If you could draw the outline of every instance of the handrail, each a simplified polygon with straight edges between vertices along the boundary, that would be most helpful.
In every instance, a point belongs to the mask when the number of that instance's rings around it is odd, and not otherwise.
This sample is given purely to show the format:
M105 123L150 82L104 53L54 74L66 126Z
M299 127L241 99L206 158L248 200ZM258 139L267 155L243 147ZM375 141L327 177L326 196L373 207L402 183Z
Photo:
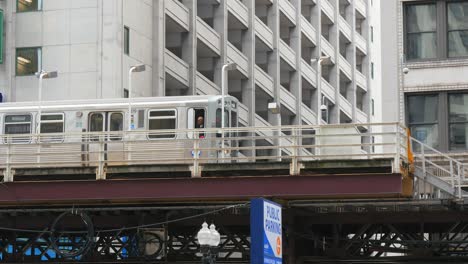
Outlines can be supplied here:
M410 137L409 139L414 158L414 162L415 166L421 169L424 179L429 175L437 177L445 181L451 185L455 196L462 200L463 197L463 193L461 188L465 180L464 172L466 168L466 165L444 153L441 152L432 147L425 144L417 139Z
M407 141L403 126L398 123L368 123L364 124L306 125L298 126L273 126L228 128L144 130L102 132L81 132L42 134L0 135L0 169L3 169L4 181L14 181L14 169L27 168L96 167L96 179L105 179L106 167L115 165L124 166L161 164L166 163L191 165L193 177L201 176L201 166L206 163L245 162L262 160L268 162L286 161L291 163L291 175L300 174L299 163L309 160L358 159L390 158L394 160L393 172L399 172L401 162L407 162ZM247 142L264 142L261 144L241 144ZM359 132L358 128L368 128L366 132ZM225 133L224 141L220 138L221 133ZM371 136L379 140L370 141ZM373 131L372 127L380 128ZM219 155L222 151L226 155Z

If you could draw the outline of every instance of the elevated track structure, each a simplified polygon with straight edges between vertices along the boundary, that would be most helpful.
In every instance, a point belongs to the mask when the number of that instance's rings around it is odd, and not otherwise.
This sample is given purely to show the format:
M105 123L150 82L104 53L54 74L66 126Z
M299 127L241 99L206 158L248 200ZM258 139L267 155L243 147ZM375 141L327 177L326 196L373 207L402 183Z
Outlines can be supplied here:
M284 263L316 263L334 261L353 263L376 262L411 262L450 259L464 261L468 253L468 216L465 203L466 165L410 137L404 127L396 123L383 124L349 124L316 126L252 127L224 129L107 132L103 133L82 133L3 135L0 139L0 168L3 172L3 181L0 187L0 263L30 262L133 263L153 262L158 263L194 262L200 260L199 249L195 236L203 220L216 223L222 236L218 262L245 263L250 261L249 206L250 198L265 197L283 205Z

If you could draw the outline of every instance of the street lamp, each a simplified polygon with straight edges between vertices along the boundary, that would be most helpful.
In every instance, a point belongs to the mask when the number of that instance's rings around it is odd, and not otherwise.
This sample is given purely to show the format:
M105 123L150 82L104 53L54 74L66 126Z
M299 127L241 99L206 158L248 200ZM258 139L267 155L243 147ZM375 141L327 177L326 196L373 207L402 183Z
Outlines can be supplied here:
M202 264L214 264L217 256L218 250L218 246L220 242L220 236L219 232L214 228L216 228L214 224L211 224L208 230L208 225L205 221L202 226L197 235L197 239L200 246L201 251L202 255Z
M322 62L331 58L329 57L331 56L322 56L320 57L311 59L311 64L316 63L317 63L317 92L320 93L321 93L321 74L322 68L321 70ZM320 111L317 115L317 125L320 125L321 123L321 114L319 114L322 110L324 105L323 104L321 101L321 94L318 94L317 96L318 100L318 104L320 109Z
M132 85L132 73L137 72L142 72L146 70L146 67L143 63L142 65L138 65L130 67L128 74L128 128L129 132L132 128L131 127L131 115L132 117L131 110L131 105Z
M222 66L221 79L221 97L222 95L221 102L222 106L221 107L221 122L222 138L221 136L222 144L222 151L221 156L224 162L225 153L224 155L224 136L225 120L225 116L224 112L225 108L225 94L226 78L225 76L227 72L228 71L237 69L237 64L235 63L227 63Z
M48 79L57 78L58 76L58 72L56 71L51 71L47 72L47 71L42 70L39 72L35 73L35 74L39 79L38 97L39 105L37 125L38 125L37 132L39 134L40 134L41 126L42 105L42 95L43 79Z

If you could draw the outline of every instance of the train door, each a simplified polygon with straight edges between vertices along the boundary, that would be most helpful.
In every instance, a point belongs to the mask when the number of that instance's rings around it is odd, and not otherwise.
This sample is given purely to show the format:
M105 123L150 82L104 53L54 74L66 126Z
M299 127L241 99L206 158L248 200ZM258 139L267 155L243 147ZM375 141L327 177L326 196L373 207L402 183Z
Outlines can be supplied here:
M99 151L103 149L105 153L104 159L109 163L115 165L124 162L124 146L122 140L122 135L124 119L123 118L123 112L93 112L89 114L89 122L88 126L89 130L92 134L90 137L90 142L97 142L89 145L90 161L94 162L99 160Z
M188 138L193 139L197 137L200 139L200 149L201 149L198 153L199 157L202 158L209 157L208 152L206 149L210 148L212 141L209 139L213 137L206 132L207 123L207 118L206 114L207 112L205 108L189 108L187 116L187 128L196 130L193 132L188 132ZM190 154L193 157L195 154L192 150ZM187 146L189 150L194 146ZM188 142L188 143L193 145L192 142Z

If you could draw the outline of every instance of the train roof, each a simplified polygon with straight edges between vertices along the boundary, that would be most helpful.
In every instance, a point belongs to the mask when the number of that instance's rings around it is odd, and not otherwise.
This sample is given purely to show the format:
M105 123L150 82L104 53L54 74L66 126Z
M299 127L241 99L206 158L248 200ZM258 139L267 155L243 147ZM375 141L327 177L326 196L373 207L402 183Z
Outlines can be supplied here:
M94 108L107 106L108 107L128 107L129 98L114 98L112 99L98 99L76 100L46 101L42 101L41 105L42 110L57 108L55 107L68 108ZM133 106L150 105L180 105L186 103L207 103L210 101L221 99L222 95L199 95L195 96L175 96L153 97L139 97L131 98L130 100ZM9 110L32 109L36 109L40 106L38 101L29 101L27 102L16 102L0 103L0 112ZM234 98L231 96L227 96L224 98Z

